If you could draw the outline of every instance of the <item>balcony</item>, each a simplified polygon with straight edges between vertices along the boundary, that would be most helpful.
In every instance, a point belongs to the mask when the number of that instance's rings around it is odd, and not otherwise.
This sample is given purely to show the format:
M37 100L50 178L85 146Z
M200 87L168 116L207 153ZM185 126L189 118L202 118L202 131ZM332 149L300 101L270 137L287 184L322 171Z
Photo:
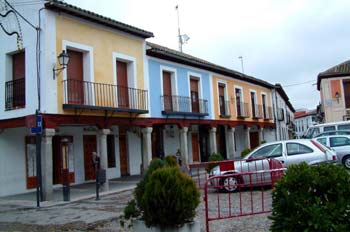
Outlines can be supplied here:
M263 116L264 120L271 120L272 118L272 107L263 107Z
M248 103L241 102L237 102L236 104L237 112L237 118L248 118L250 116L249 111Z
M5 110L12 110L25 107L25 78L20 78L22 79L11 80L13 81L7 81L5 84Z
M223 118L229 118L231 117L230 110L230 106L229 108L230 102L228 101L223 101L225 100L219 102L220 106L220 117Z
M139 114L148 113L148 96L147 98L148 91L144 90L108 84L74 80L63 80L64 98L63 109L83 109L106 110L120 112L136 113Z
M254 119L259 119L263 117L263 110L262 105L254 104L256 105L252 105L253 120Z
M200 117L207 116L209 115L208 110L208 101L203 99L197 99L197 101L192 101L191 97L168 95L163 95L162 97L161 95L162 109L162 114L169 115L177 115L192 116L196 116Z

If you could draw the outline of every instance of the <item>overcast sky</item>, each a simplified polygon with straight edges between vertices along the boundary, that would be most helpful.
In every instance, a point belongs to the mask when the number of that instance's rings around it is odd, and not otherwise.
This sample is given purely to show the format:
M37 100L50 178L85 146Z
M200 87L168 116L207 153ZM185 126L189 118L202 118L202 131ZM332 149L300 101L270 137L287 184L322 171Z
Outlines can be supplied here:
M191 38L183 47L184 52L215 63L242 72L240 56L243 56L244 73L273 83L281 83L287 93L295 109L303 108L314 109L321 99L315 84L319 73L350 58L350 0L300 0L295 1L289 0L215 0L143 0L65 0L69 3L84 8L125 23L153 32L155 37L147 40L178 50L177 14L175 7L178 3L179 9L181 34L185 33Z

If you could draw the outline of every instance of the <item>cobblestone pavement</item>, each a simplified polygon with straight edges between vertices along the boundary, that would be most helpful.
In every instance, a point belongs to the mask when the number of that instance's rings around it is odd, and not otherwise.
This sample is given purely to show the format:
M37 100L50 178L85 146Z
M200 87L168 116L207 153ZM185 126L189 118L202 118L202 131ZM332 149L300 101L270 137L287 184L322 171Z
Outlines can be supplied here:
M10 207L1 209L0 214L0 231L114 231L131 231L126 225L125 228L121 227L119 217L128 201L132 199L132 191L125 191L120 193L105 196L99 201L95 201L94 199L86 200L64 205L38 209L11 209ZM268 231L271 223L267 217L269 214L264 214L227 219L210 222L210 231L220 232L239 231ZM197 210L196 220L200 221L201 227L201 231L205 231L205 206L203 200ZM215 207L217 200L218 193L209 193L209 204L210 210L209 214L213 216L217 211ZM220 193L219 195L221 204L224 205L225 200L227 200L229 195L232 202L237 202L238 193L232 194L226 194ZM261 204L261 194L254 194L254 208L258 209ZM244 201L250 201L251 197L250 192L244 192L241 196ZM271 199L271 190L263 192L266 199ZM245 204L242 210L250 210L250 205ZM227 206L222 208L222 212L228 212ZM271 201L265 203L266 207L270 207ZM232 203L232 210L238 206Z

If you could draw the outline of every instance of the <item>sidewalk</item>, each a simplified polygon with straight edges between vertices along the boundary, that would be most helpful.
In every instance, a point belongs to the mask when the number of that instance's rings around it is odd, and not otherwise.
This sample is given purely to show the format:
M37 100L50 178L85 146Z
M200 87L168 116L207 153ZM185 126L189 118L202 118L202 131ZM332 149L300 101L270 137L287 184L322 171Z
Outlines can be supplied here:
M40 207L44 208L58 205L62 205L86 199L95 199L96 195L96 186L94 181L89 183L79 184L70 186L70 201L63 201L63 192L62 187L54 187L53 197L53 201L40 202ZM4 197L0 197L0 212L11 210L20 209L28 209L37 207L36 196L36 191L32 192ZM141 177L139 176L130 176L126 177L114 179L109 180L109 191L105 192L100 192L100 198L106 195L116 193L135 188Z

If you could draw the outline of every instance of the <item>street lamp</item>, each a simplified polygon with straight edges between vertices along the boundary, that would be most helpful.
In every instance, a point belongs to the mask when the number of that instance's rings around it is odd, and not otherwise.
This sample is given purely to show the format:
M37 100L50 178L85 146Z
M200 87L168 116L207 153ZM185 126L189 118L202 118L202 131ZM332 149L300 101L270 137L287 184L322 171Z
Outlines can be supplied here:
M53 78L55 81L55 76L59 74L60 72L66 68L69 62L69 55L65 52L67 51L63 50L62 51L58 57L57 56L58 60L59 64L60 64L61 68L56 68L56 65L54 65L53 70Z

